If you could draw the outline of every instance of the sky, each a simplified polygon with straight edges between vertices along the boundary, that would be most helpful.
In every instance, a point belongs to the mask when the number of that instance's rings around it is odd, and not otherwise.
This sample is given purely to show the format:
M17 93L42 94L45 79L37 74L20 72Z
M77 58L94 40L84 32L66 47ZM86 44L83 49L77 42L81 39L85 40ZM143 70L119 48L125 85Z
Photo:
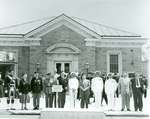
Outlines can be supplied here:
M91 21L117 28L135 33L142 35L144 37L150 37L150 0L0 0L0 27L3 27L17 24L47 17L56 16L60 15L60 14L64 13L69 16L72 16L82 18Z

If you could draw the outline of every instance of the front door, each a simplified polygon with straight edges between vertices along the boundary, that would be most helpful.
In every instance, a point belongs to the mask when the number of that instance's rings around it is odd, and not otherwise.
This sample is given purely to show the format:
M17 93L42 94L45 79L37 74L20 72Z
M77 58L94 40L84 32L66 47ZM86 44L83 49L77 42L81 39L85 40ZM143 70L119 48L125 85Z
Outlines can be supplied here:
M67 73L71 72L71 62L55 62L55 70L57 73L61 73L63 70L66 74Z

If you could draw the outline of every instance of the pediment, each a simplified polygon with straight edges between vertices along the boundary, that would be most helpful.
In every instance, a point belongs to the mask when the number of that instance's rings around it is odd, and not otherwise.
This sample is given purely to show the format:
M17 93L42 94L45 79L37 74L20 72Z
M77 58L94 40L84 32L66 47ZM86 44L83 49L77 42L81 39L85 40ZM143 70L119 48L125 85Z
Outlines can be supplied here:
M90 30L86 27L80 24L71 18L65 15L62 15L58 17L53 20L34 30L33 30L25 35L25 37L41 37L50 32L56 29L57 28L62 27L60 26L65 26L69 28L78 33L87 38L91 38L95 37L100 38L100 36L94 32Z
M79 49L73 45L72 44L64 43L59 43L55 44L51 46L46 49L46 52L50 54L64 54L62 53L69 54L79 54L80 53L80 49Z

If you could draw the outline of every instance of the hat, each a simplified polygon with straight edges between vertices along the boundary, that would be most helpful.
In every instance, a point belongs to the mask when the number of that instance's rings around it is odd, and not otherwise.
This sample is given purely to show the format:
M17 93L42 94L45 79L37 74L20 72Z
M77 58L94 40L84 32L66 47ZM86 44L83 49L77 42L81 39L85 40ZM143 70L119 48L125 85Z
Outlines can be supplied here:
M76 77L76 73L75 72L71 72L71 76L74 77Z
M96 71L95 74L95 76L100 76L101 74L101 72L100 71Z
M52 74L50 73L45 74L48 75L48 76Z
M112 77L114 75L112 73L108 73L107 75L108 77Z

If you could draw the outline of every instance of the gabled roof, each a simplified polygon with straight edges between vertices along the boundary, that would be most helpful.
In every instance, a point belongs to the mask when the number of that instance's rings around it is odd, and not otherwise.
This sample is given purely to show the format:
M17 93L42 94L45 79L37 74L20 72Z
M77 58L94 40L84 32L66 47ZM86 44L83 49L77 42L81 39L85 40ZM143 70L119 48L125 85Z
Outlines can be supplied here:
M45 18L36 20L23 23L10 26L6 27L0 28L0 34L4 34L2 35L7 34L13 34L11 35L15 34L18 34L23 35L29 32L34 29L35 29L40 26L55 18L56 17L47 17L49 18Z
M110 37L108 36L113 37L120 37L118 36L126 37L130 37L128 36L135 37L139 37L140 35L134 33L119 29L115 28L105 25L97 23L83 19L75 17L72 17L74 20L85 26L94 31L100 35L106 37L104 36Z
M56 17L50 17L37 20L31 21L24 23L15 25L2 28L0 28L0 35L21 35L23 36L34 31L47 24L48 24L53 21L61 17L66 17L70 20L74 22L75 22L83 27L84 27L88 30L89 30L94 33L100 36L101 37L140 37L140 35L126 31L114 28L113 28L109 26L104 25L93 22L79 18L75 17L70 17L64 14L62 14Z

